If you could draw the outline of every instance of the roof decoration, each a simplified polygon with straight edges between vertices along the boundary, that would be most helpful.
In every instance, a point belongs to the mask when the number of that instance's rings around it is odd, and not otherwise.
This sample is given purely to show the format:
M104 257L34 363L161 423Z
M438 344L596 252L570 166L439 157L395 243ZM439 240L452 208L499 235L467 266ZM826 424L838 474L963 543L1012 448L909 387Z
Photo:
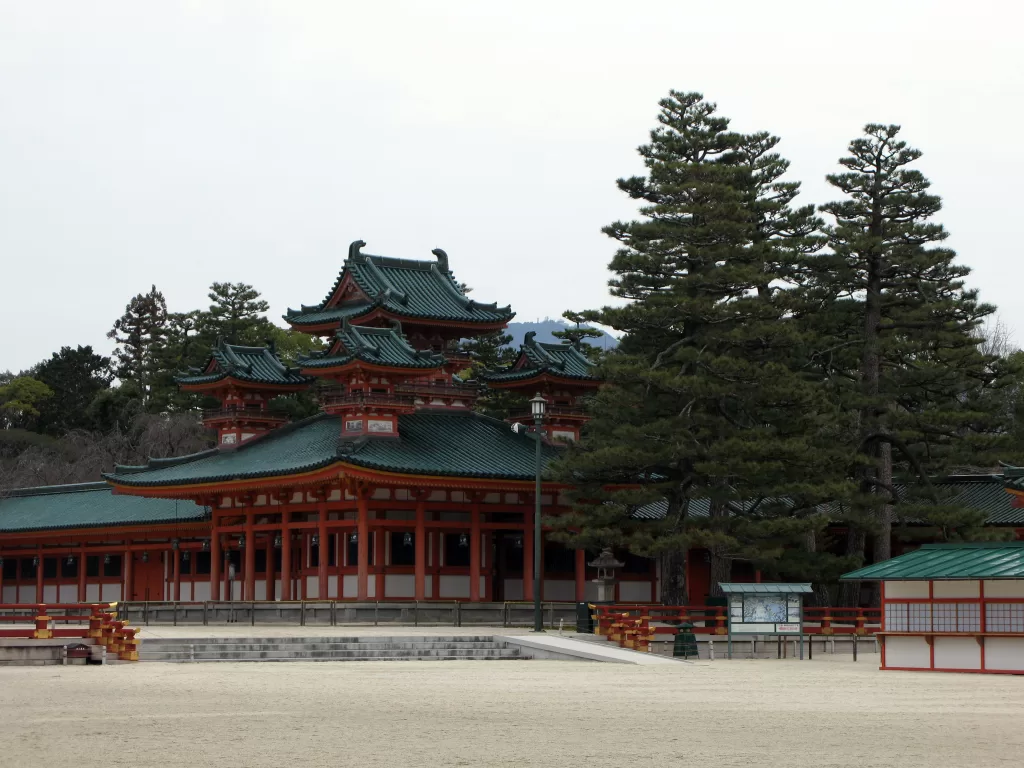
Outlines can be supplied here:
M594 374L594 364L577 348L569 342L555 344L538 342L535 338L537 332L531 331L526 334L517 359L510 367L504 370L484 373L480 378L493 383L509 383L529 380L542 375L566 379L591 382L599 381Z
M363 317L379 310L403 318L486 325L505 324L514 316L510 306L500 307L495 304L481 304L469 298L455 280L449 268L447 255L442 249L433 249L436 261L402 259L365 254L360 251L366 242L358 240L349 245L348 256L334 285L323 301L316 305L302 305L299 310L288 309L284 319L296 327L320 326Z
M113 494L111 486L104 482L87 483L13 490L0 501L0 531L5 533L139 524L144 525L195 522L208 518L209 509L187 500L155 499Z
M924 544L918 549L883 562L865 567L843 575L842 580L877 580L988 579L1024 579L1024 541L1011 542L987 542L932 544Z
M403 336L400 322L393 321L390 327L382 328L351 325L346 317L342 322L342 328L337 332L331 347L323 353L300 358L299 363L303 370L341 367L356 361L375 366L423 369L438 369L445 364L444 356L435 352L414 349Z
M146 467L120 467L104 477L117 486L134 487L178 486L306 473L335 464L356 466L367 469L430 476L504 479L530 481L534 478L535 440L530 435L513 433L505 422L468 411L424 411L398 416L401 438L380 440L363 438L353 442L341 438L340 418L322 414L278 429L252 439L233 449L215 449L165 463L151 460ZM546 464L561 454L557 447L542 444L542 461Z
M300 374L298 369L286 367L277 355L273 344L267 347L242 346L230 344L219 338L207 362L203 367L175 377L177 383L184 386L192 386L212 383L230 378L249 383L292 386L301 386L309 383L310 379Z

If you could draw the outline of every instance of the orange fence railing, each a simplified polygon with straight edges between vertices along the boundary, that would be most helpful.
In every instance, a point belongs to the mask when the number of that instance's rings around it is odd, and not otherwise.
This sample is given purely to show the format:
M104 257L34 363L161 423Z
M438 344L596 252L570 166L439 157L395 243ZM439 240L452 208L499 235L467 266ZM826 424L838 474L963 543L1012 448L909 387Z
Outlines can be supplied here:
M105 603L87 604L22 604L0 604L0 637L39 640L58 638L81 638L89 644L105 646L109 654L116 654L120 660L138 661L138 629L129 627L127 621L116 619L116 604Z

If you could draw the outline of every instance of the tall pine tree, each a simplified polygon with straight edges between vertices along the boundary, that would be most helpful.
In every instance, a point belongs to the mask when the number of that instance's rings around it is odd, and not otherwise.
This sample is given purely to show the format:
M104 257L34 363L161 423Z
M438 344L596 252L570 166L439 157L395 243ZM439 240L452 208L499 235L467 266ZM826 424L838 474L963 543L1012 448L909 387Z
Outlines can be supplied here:
M149 293L136 295L126 307L125 313L117 319L107 335L118 344L114 351L115 375L124 383L133 383L144 405L148 405L151 398L153 384L159 373L161 353L167 330L167 308L164 296L154 285Z
M799 329L787 320L787 295L777 288L796 270L816 226L812 209L790 210L796 186L778 186L786 164L772 152L776 138L735 133L700 94L673 92L661 102L660 125L640 150L648 175L619 180L619 187L642 205L643 220L613 223L603 231L621 244L610 266L612 294L626 300L626 305L585 313L584 317L624 332L619 348L604 357L600 370L606 383L592 401L592 419L580 444L569 452L557 471L576 486L577 513L561 521L564 528L578 528L575 543L593 547L617 545L664 558L663 601L684 600L684 555L691 546L706 546L711 552L713 589L728 579L734 559L752 560L757 567L775 564L787 548L798 547L826 523L816 506L836 493L843 480L835 472L831 415L814 381L791 369L801 343ZM633 520L635 506L662 499L666 513L658 524ZM693 515L697 505L709 509L706 518Z

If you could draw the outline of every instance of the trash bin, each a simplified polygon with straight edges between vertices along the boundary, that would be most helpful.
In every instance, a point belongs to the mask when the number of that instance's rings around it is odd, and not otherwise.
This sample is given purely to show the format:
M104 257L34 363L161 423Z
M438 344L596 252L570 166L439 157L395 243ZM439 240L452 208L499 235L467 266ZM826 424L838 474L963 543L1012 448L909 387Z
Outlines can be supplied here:
M594 622L592 616L592 610L589 603L585 602L578 602L576 605L576 632L594 634Z
M680 627L674 639L673 652L673 657L680 657L685 659L692 658L699 658L697 643L692 623L683 623Z

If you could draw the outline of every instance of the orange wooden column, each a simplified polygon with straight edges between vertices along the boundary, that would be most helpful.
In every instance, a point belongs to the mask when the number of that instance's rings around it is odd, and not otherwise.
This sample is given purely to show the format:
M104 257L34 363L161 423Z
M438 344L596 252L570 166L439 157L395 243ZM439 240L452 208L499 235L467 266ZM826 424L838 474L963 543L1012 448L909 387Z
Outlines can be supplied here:
M36 603L43 603L43 581L44 559L41 551L36 556L37 561L36 574Z
M255 536L253 528L254 512L249 509L246 513L245 525L244 582L242 600L255 600Z
M181 575L180 571L181 553L179 548L175 547L170 550L170 555L173 559L173 599L175 602L180 601L180 593Z
M471 504L470 516L471 520L470 539L470 581L469 598L471 602L480 602L481 550L480 512L478 499L474 497Z
M272 601L276 600L275 585L274 556L273 535L269 533L267 534L265 546L265 600Z
M414 538L415 550L415 600L420 601L425 600L425 586L427 539L425 524L425 506L422 494L417 496L415 512L415 534Z
M532 519L532 514L523 516L527 518L523 530L523 595L521 599L525 601L529 601L533 599L533 567L534 537Z
M378 527L374 533L374 544L375 552L374 559L375 581L375 600L381 600L385 597L386 587L385 565L386 559L386 546L388 537L386 528Z
M133 594L132 586L133 576L133 554L130 548L126 547L123 558L123 601L131 601ZM125 544L131 545L130 541Z
M432 595L433 599L440 599L440 575L442 559L442 533L438 530L434 530L431 534L433 538L432 545ZM435 519L439 515L435 514Z
M220 544L220 537L215 527L211 534L210 545L210 600L218 602L221 598L221 562L222 556Z
M365 491L360 489L357 500L358 518L357 523L357 599L364 601L368 599L368 591L369 569L368 561L369 557L369 517L368 502Z
M84 547L79 550L78 559L78 602L86 602L87 598L86 579L87 564L86 557L86 551Z
M585 599L585 582L586 552L583 548L575 550L575 598L576 602L583 602Z
M317 571L318 589L317 595L319 599L328 599L328 571L329 545L327 531L327 504L325 500L321 500L317 505L318 515L318 567Z
M281 600L288 601L293 600L293 588L291 556L292 552L292 538L289 524L290 520L290 513L286 508L282 513L282 527L281 534L282 538L281 593Z

